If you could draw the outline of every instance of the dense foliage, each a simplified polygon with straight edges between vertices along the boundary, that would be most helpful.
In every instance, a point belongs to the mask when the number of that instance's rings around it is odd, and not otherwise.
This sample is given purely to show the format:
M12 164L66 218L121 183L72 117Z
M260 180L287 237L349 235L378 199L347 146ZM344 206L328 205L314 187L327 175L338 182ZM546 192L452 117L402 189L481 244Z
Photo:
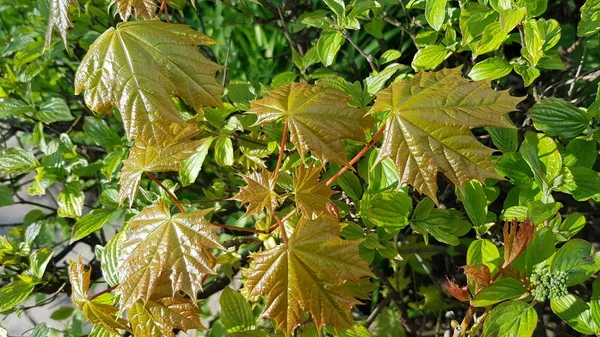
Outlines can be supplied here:
M24 333L31 336L160 337L186 332L198 335L242 337L281 336L519 336L600 335L600 255L595 249L600 240L600 178L598 156L600 117L600 0L351 0L258 1L116 0L4 0L0 5L0 135L0 216L29 206L23 221L3 224L0 240L0 314L6 315L0 336L19 334L30 309L52 307L52 314ZM73 305L54 305L67 294Z

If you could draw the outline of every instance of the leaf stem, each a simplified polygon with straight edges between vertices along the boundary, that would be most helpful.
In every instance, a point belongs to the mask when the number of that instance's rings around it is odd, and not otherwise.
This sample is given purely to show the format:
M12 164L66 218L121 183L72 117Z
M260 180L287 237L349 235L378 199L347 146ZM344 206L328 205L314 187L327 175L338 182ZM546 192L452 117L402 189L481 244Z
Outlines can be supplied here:
M277 223L279 226L281 228L283 241L285 246L288 246L288 240L284 225L281 219L275 214L274 215L275 220L276 218Z
M183 206L174 194L165 186L155 177L150 173L150 172L146 171L145 172L149 177L151 179L156 183L166 192L176 205L182 214L186 212Z
M278 158L276 166L274 173L273 180L276 181L282 162L287 140L288 127L288 120L286 120L284 127L281 144L280 148L280 152Z
M349 162L347 166L345 166L333 176L326 181L326 186L330 186L334 182L345 172L361 158L378 139L382 135L386 128L386 124L384 124L377 132L373 137L353 159Z
M112 292L115 288L116 290L117 286L112 286L88 298L90 299L87 300L91 301L100 296L107 293Z

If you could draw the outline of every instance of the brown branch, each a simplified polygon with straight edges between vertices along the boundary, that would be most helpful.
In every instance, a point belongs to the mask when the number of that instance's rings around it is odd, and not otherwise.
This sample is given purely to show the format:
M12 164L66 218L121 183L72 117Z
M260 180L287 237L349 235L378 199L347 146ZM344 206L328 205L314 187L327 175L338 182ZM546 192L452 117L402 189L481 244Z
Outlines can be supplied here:
M284 127L281 144L280 147L280 151L274 173L273 180L276 181L282 163L283 157L283 155L285 151L286 146L288 129L289 125L288 126L288 121L286 120Z
M356 50L366 59L370 66L373 72L377 71L377 68L373 60L373 57L362 50L351 38L347 31L343 31L343 35L347 41L349 41Z
M117 286L112 286L88 298L90 299L87 300L91 301L100 296L107 293L111 292L117 288Z
M145 172L149 177L151 179L156 183L166 192L176 205L182 214L186 212L183 206L174 194L165 186L155 177L150 173L150 172L146 171Z
M282 221L278 216L274 214L274 218L276 219L277 223L281 229L282 233L282 236L284 244L286 247L288 244L288 240L286 231L284 225Z

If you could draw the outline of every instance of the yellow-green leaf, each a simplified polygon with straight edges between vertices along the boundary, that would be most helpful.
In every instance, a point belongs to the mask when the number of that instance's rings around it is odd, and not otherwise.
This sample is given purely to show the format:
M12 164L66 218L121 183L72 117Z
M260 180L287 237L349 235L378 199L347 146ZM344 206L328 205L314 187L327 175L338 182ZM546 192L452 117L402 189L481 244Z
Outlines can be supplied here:
M274 319L277 327L283 330L288 337L293 329L303 321L302 314L304 310L310 313L319 331L328 323L336 329L352 327L351 308L360 302L352 296L352 291L346 288L348 284L359 283L362 277L372 276L367 264L358 254L359 241L342 240L339 236L341 224L328 216L321 216L314 220L303 218L299 221L293 234L290 238L288 245L280 245L268 250L251 255L252 261L250 267L245 272L247 279L246 286L248 297L252 300L264 295L266 299L263 315Z
M129 225L123 245L120 264L118 268L122 279L119 287L121 291L121 303L123 308L129 308L139 299L146 301L150 299L158 284L160 278L163 274L169 277L172 283L173 291L181 290L193 298L202 287L203 275L214 272L210 259L205 250L209 248L221 248L216 232L218 227L211 224L204 218L211 210L203 210L187 213L179 213L172 215L166 202L162 200L157 204L146 207L136 216L129 221Z
M310 218L314 215L319 215L320 213L327 212L326 206L329 201L330 196L335 193L322 181L319 181L320 171L320 167L313 167L305 168L303 164L297 168L296 177L294 181L294 192L296 203L297 205L306 217Z
M308 149L322 161L329 161L345 166L348 162L342 140L349 139L360 141L365 141L364 130L370 128L373 120L369 117L365 117L365 110L349 106L352 100L347 94L334 88L304 83L294 83L269 92L268 96L251 103L251 109L247 112L258 115L257 125L285 118L289 125L291 141L303 157Z
M442 173L456 185L461 188L470 178L482 181L487 178L500 178L495 172L490 157L493 151L478 142L471 132L471 128L488 126L510 128L514 127L503 116L514 109L521 98L511 97L507 91L496 91L491 88L489 81L471 81L462 77L460 69L445 69L438 72L419 73L409 80L395 83L378 94L371 113L386 111L391 112L386 122L386 131L378 160L389 157L395 162L402 182L410 184L420 192L436 200L437 186L436 177L438 172Z
M87 105L94 111L106 114L112 113L113 106L118 108L122 115L126 133L129 139L141 138L147 143L160 143L172 136L170 125L174 122L184 122L171 97L174 95L180 97L190 106L197 110L204 106L222 106L221 98L222 88L215 79L216 72L223 67L208 59L198 52L196 45L212 45L215 41L185 25L169 24L154 20L134 22L119 23L116 28L110 28L95 41L82 61L76 74L75 83L75 90L77 94L85 90L84 98Z
M279 204L279 196L274 190L276 183L276 181L272 178L273 174L264 168L260 173L255 171L243 177L246 183L246 186L241 188L237 195L231 199L242 201L242 203L248 203L247 210L245 216L249 216L254 214L258 214L265 210L271 214L272 214Z

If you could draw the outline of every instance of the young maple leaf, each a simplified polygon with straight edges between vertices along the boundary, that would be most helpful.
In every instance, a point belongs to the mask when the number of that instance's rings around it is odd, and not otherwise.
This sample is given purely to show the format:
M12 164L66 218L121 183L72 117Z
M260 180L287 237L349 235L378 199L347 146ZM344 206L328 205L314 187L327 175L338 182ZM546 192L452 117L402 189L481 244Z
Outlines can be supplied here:
M160 281L151 298L145 303L138 300L128 311L128 316L132 327L133 335L137 337L176 337L172 330L177 329L185 331L192 329L206 329L200 321L195 302L188 298L181 297L172 291L171 282L168 277L163 276Z
M199 132L194 123L186 124L176 123L171 126L168 132L172 135L161 140L153 137L136 139L134 146L130 150L128 158L123 161L123 167L120 173L120 187L118 199L121 204L128 197L130 206L132 205L138 192L141 176L145 171L152 172L158 172L177 171L181 170L181 162L195 153L197 148L202 145L203 140L189 140Z
M216 72L223 68L199 53L196 46L214 44L215 41L185 25L164 23L157 20L147 20L134 22L119 23L116 28L110 28L94 42L78 68L75 79L75 90L77 95L85 89L84 100L93 111L108 114L112 113L113 107L118 108L122 116L128 140L142 138L148 143L151 137L163 140L173 135L167 131L172 122L183 123L183 119L172 100L173 95L180 97L188 104L197 110L204 106L221 106L222 88L215 78Z
M493 127L514 128L512 124L504 118L506 113L513 111L522 98L511 97L507 91L496 91L491 88L489 80L474 82L462 77L460 69L445 69L438 72L417 73L412 79L396 83L378 93L370 113L391 111L386 123L386 131L378 160L389 157L395 162L402 182L410 184L421 193L427 195L437 202L436 196L438 187L436 180L437 173L441 172L460 188L471 179L482 181L487 178L501 178L495 172L490 157L493 150L479 143L469 129L479 127Z
M239 192L231 199L240 201L243 203L248 203L247 210L244 216L249 216L254 214L258 214L265 210L270 214L273 214L279 203L279 196L274 190L276 183L271 172L265 169L260 172L261 173L255 171L243 177L246 183L246 187L241 187Z
M313 220L303 217L298 223L294 232L289 239L288 245L280 245L268 250L251 255L252 262L245 272L248 298L252 300L262 295L266 295L266 302L263 316L273 318L278 326L288 337L296 325L302 323L302 312L306 311L311 314L319 332L327 323L336 328L346 328L352 326L351 308L360 302L351 295L355 292L350 288L346 288L346 284L358 284L362 278L372 276L367 263L358 254L359 242L340 239L341 224L328 216L322 215Z
M124 330L131 331L126 320L117 316L118 309L112 305L112 295L107 293L91 300L88 299L88 295L90 283L91 268L86 271L81 256L79 256L77 261L72 261L69 266L69 279L72 289L72 301L82 311L84 315L92 324L97 325L110 332L121 335L118 330Z
M111 0L110 5L117 4L117 10L123 21L127 21L134 11L137 17L142 18L147 20L153 18L155 14L157 7L156 0Z
M118 270L121 274L121 303L123 308L129 308L139 299L146 301L152 298L160 279L163 274L167 275L170 279L173 291L181 290L194 299L201 287L204 274L212 273L213 269L210 258L204 250L211 248L222 248L216 234L218 227L211 224L204 218L211 210L202 210L186 213L179 213L172 215L166 202L162 200L157 204L145 207L141 212L130 220L124 241Z
M67 30L72 27L70 8L71 4L79 9L79 3L75 0L49 0L49 11L48 26L45 37L45 43L44 48L46 49L51 46L52 34L55 27L57 29L66 47L67 45Z
M347 165L348 162L342 140L349 139L360 141L365 141L364 132L372 126L373 119L365 115L365 110L352 107L348 104L353 101L346 93L333 88L304 83L295 83L270 91L267 97L251 102L251 109L247 112L258 115L257 124L263 124L284 117L289 126L291 141L303 157L308 149L323 162L328 161L341 165Z
M523 253L532 239L535 232L535 226L530 221L528 217L527 219L519 225L516 219L511 222L506 221L503 229L504 241L504 259L503 268L507 267Z
M319 167L310 166L309 168L305 168L304 165L300 165L296 171L296 178L294 181L294 193L297 207L299 207L305 216L309 218L324 212L328 212L327 206L330 196L335 193L322 181L319 181L320 171Z

